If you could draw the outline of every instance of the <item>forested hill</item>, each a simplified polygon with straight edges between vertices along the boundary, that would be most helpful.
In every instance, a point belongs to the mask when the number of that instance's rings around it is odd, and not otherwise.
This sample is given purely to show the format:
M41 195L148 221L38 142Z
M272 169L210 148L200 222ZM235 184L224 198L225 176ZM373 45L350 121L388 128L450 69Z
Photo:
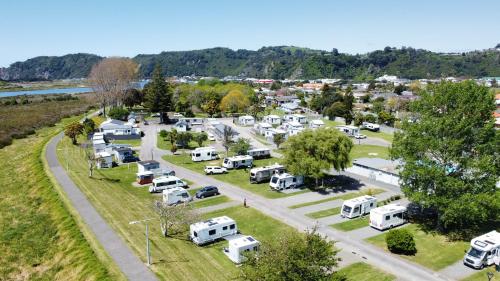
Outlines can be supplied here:
M265 47L256 51L244 50L233 50L225 48L217 48L189 51L166 52L150 55L138 55L132 59L140 64L140 78L149 78L156 63L161 63L166 76L180 76L189 75L223 77L228 75L235 76L241 75L248 77L282 79L287 78L298 79L329 78L340 78L360 80L368 80L386 74L412 79L421 78L435 78L452 76L459 77L469 77L500 76L500 49L493 49L456 54L441 54L419 49L407 48L397 49L388 47L384 49L360 55L353 55L340 53L335 49L327 51L285 46ZM98 56L87 54L76 54L59 57L38 57L22 62L17 62L6 68L0 68L0 80L30 80L76 78L86 77L90 70L92 65L102 58Z

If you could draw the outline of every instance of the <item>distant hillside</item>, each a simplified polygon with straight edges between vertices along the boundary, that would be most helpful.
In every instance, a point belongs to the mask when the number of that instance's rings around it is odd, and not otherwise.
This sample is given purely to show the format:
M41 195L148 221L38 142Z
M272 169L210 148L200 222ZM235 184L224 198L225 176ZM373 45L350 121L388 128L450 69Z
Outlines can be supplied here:
M145 55L138 55L132 58L141 65L140 72L141 78L146 78L150 76L156 63L161 63L166 76L182 76L186 75L211 76L219 77L240 75L249 77L283 79L288 78L296 79L335 78L362 80L372 79L384 74L389 74L411 79L420 78L434 78L451 76L466 77L500 76L500 51L493 49L456 54L441 54L419 49L407 48L397 49L388 47L384 49L360 55L341 54L335 48L331 51L315 50L289 46L280 46L276 47L264 47L256 51L244 50L233 50L226 48L217 48L189 51L163 52L159 54ZM7 80L29 80L75 78L86 77L90 70L92 65L101 59L101 57L87 54L77 54L60 57L38 57L22 62L13 63L9 68L0 69L0 79Z

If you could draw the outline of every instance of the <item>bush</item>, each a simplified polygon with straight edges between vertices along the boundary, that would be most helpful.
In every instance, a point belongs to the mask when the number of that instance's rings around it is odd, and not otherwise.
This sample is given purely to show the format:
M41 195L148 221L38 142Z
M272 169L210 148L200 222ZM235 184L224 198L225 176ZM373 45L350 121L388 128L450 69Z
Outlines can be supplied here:
M109 111L107 115L111 118L114 119L126 121L127 116L128 118L129 112L129 111L124 108L120 107L115 107L110 110Z
M397 254L414 255L417 251L414 239L412 234L408 230L404 229L394 229L396 230L391 230L387 233L386 238L386 243L389 250L393 253Z

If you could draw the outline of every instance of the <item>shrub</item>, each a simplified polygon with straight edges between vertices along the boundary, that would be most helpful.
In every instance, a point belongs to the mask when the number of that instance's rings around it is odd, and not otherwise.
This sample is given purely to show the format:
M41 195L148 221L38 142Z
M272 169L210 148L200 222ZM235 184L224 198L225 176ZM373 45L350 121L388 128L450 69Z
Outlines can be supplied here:
M396 230L391 230L387 233L386 238L386 243L388 248L392 253L410 255L414 255L417 251L414 239L412 234L408 230L404 229L394 229Z
M109 111L107 115L111 118L113 119L124 120L124 122L129 114L129 111L124 108L120 107L115 107L110 110Z

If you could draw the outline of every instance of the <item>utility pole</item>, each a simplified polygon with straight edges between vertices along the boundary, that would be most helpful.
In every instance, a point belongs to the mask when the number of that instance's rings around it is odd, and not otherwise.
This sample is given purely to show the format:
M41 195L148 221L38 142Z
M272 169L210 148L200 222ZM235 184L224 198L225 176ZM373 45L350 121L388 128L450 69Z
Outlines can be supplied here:
M148 221L155 219L153 218L148 218L150 219L146 219L138 221L133 221L129 222L130 225L135 224L141 223L145 223L146 246L147 264L149 267L151 264L151 256L150 251L149 236L149 232Z

